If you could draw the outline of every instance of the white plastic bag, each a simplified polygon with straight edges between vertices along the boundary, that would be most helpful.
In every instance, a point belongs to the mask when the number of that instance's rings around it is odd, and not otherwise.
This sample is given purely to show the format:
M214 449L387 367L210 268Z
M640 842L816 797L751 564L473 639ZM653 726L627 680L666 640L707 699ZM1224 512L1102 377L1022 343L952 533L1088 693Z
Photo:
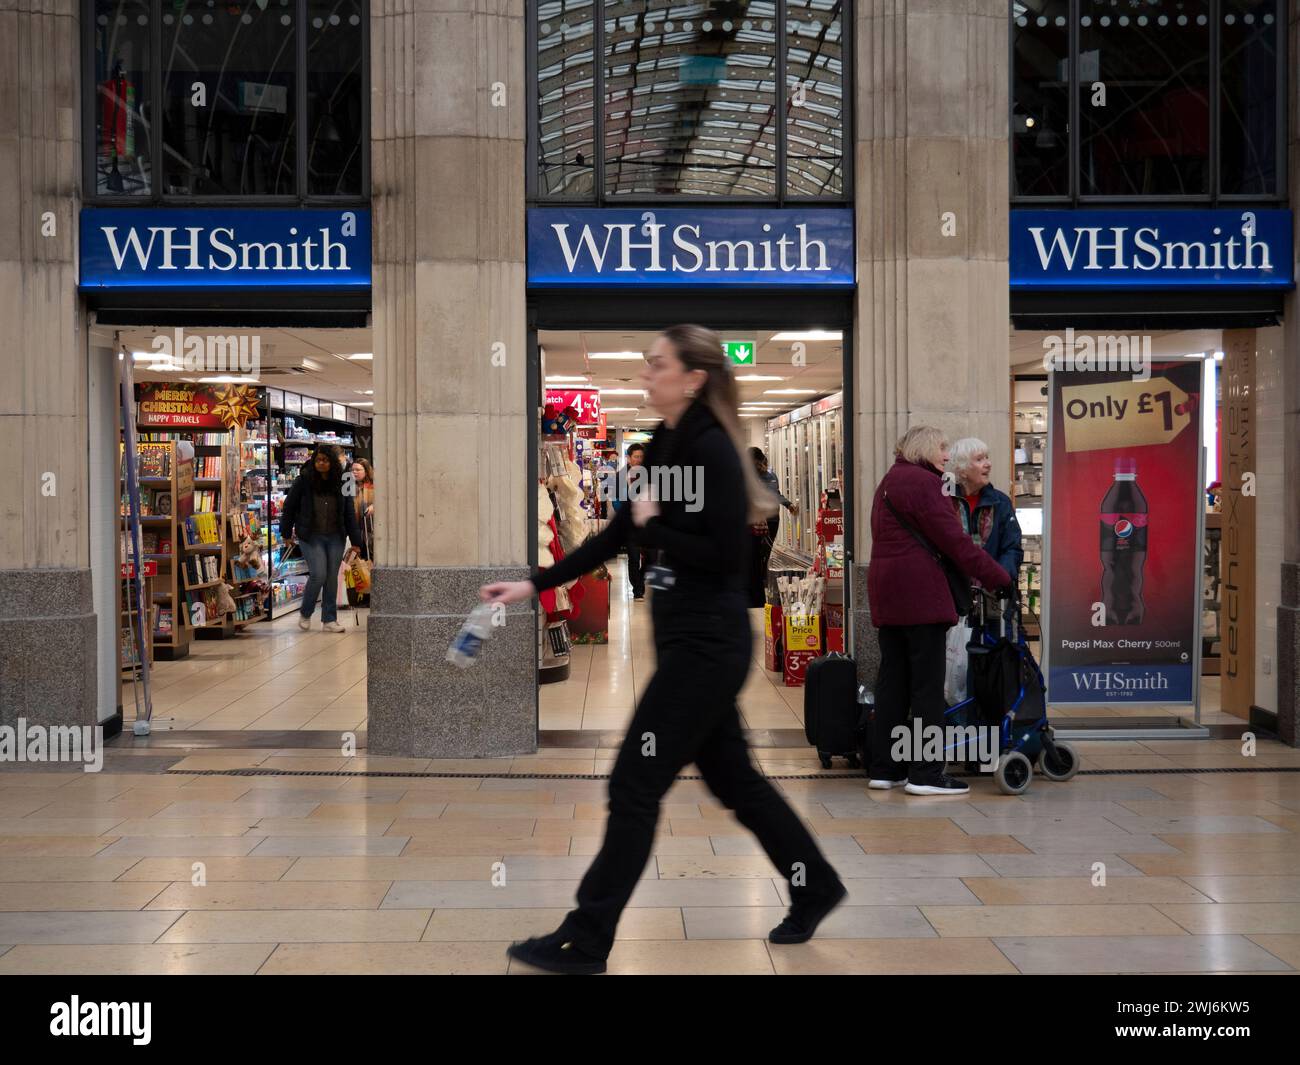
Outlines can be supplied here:
M964 620L959 620L957 624L948 629L946 639L945 672L944 691L946 703L950 706L959 703L967 698L968 654L966 649L972 634L971 626Z

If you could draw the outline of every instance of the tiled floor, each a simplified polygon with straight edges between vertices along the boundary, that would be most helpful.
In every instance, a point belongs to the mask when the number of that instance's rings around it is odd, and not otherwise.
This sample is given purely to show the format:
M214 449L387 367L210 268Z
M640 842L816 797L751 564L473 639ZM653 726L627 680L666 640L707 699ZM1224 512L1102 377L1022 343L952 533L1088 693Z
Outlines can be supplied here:
M323 633L317 613L311 632L299 631L296 611L269 624L249 626L240 637L222 641L194 641L187 659L156 662L153 675L155 729L354 731L366 727L366 627L369 611L339 611L345 634ZM649 602L633 603L622 558L611 564L611 608L608 644L574 646L569 679L539 688L539 725L542 730L624 730L654 666ZM745 725L753 730L802 729L802 688L786 688L779 674L764 670L761 610L750 612L755 635L753 666L739 700ZM1187 708L1053 708L1055 717L1190 716ZM1206 723L1233 723L1237 720L1219 712L1219 678L1205 678L1202 685L1202 720ZM132 689L125 685L122 698L127 720L134 718Z
M606 782L548 775L607 771L613 750L548 748L530 757L466 762L343 756L305 748L184 752L170 773L133 773L125 750L101 774L0 770L0 973L278 973L333 972L508 973L505 944L556 925L604 832ZM929 799L866 791L862 777L821 778L811 750L767 748L755 753L811 828L850 889L849 901L808 945L774 948L763 938L782 913L788 893L753 839L697 780L679 780L665 801L655 852L622 923L610 964L612 973L1159 973L1300 972L1300 773L1084 774L1063 785L1037 780L1023 797L1004 797L984 778L963 798ZM1085 767L1157 759L1176 766L1201 757L1184 751L1211 745L1230 758L1227 744L1093 742L1079 743ZM219 772L245 766L479 776L230 776ZM1238 761L1300 767L1300 751L1262 742L1256 762Z

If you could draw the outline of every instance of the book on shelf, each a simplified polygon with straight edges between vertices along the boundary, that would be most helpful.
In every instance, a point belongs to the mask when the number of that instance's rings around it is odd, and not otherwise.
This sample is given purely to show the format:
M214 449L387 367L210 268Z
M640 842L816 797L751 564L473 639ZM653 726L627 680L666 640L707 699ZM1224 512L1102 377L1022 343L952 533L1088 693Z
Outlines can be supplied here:
M194 509L196 513L217 513L219 509L219 493L213 489L194 489Z
M143 478L166 478L171 476L171 445L160 443L151 444L143 443L137 446L138 458L139 476Z
M171 516L172 512L172 494L170 490L161 490L154 491L152 505L153 512L160 516Z
M215 513L197 513L185 519L185 524L187 543L193 546L204 545L214 545L221 542L219 516Z
M173 610L169 607L165 607L158 610L155 628L155 632L160 635L166 636L170 636L173 630Z

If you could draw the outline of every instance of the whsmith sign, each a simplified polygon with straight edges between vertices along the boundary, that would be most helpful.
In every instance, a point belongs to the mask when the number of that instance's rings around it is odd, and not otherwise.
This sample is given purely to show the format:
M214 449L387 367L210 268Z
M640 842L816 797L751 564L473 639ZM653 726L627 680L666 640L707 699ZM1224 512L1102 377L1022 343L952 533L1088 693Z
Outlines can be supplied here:
M371 244L369 211L349 209L210 209L84 208L80 220L80 286L84 288L242 288L252 286L308 289L365 288L371 284Z
M535 208L528 211L527 238L528 284L538 287L567 286L853 286L855 277L852 210L848 208L804 209L589 209Z
M1010 281L1012 289L1137 288L1289 288L1293 285L1292 214L1290 210L1079 210L1012 210L1010 225Z

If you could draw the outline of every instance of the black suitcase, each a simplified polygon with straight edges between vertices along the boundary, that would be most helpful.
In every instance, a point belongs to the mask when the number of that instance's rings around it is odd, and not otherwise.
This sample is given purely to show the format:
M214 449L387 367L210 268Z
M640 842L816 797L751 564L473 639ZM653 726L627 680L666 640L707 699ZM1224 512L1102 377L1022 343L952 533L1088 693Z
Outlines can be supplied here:
M807 667L804 689L804 717L806 738L817 750L823 768L830 768L832 756L845 757L852 768L860 767L858 730L860 714L857 698L856 665L852 659L840 653L832 653L813 660Z

